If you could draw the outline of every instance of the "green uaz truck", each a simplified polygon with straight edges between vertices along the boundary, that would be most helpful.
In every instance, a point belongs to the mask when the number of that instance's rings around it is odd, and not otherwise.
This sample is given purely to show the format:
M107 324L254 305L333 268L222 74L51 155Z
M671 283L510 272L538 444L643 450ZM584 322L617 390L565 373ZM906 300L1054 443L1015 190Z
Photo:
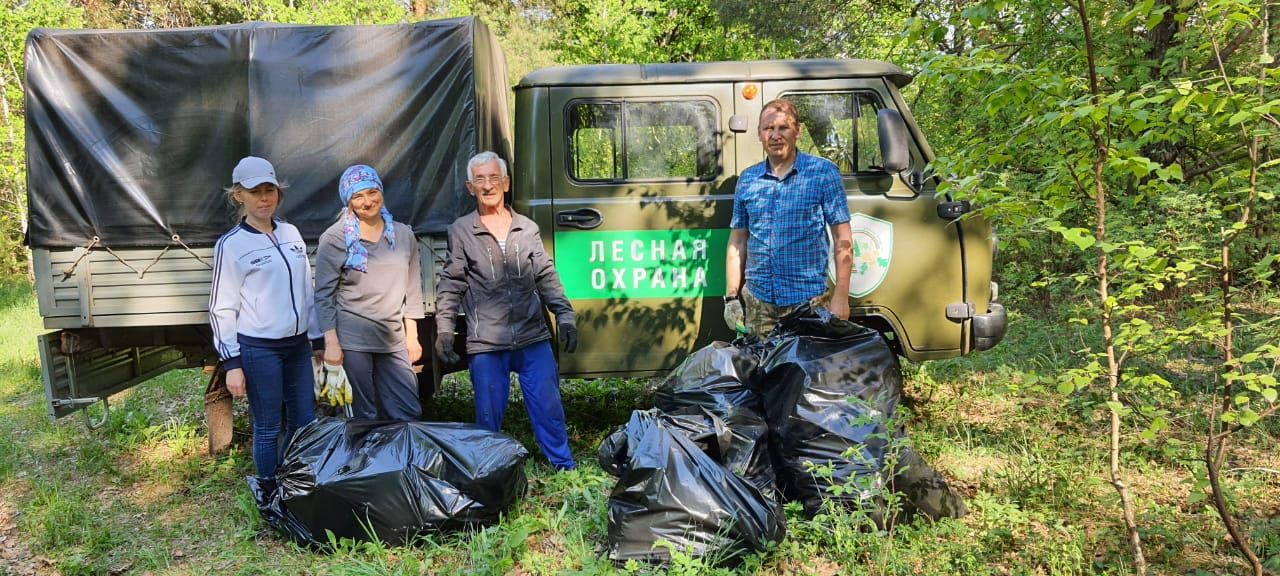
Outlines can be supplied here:
M966 203L935 193L937 179L924 171L934 155L899 92L912 78L893 64L863 59L560 67L534 71L514 86L514 131L504 60L496 39L479 19L465 18L386 27L329 27L258 24L152 31L32 31L27 43L27 137L30 231L39 307L49 332L38 337L50 416L66 416L169 369L215 364L207 318L213 242L233 223L222 189L237 159L250 153L269 158L288 185L280 214L313 242L338 214L336 179L349 163L370 163L384 176L386 204L397 219L412 225L422 248L427 325L420 328L425 350L432 350L434 289L449 222L474 208L463 184L470 155L494 149L512 164L511 205L537 222L579 318L581 347L559 359L565 377L649 376L672 369L691 351L731 335L722 320L726 246L737 174L765 158L755 130L762 104L780 96L793 100L801 114L800 150L835 161L844 176L852 222L854 261L848 296L854 318L881 331L900 354L914 360L948 358L990 348L1002 339L1007 321L992 279L994 239L991 227ZM452 368L425 357L421 380L425 390Z

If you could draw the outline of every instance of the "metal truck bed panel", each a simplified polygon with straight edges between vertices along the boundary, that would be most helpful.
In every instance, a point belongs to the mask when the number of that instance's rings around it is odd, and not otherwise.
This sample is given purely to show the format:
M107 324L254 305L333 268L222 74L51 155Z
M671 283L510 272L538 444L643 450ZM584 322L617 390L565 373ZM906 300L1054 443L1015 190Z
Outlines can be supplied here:
M109 251L102 249L58 249L36 248L32 250L38 306L46 328L52 329L190 325L208 323L207 310L212 273L213 247L193 247L190 251L178 247L170 250L131 248ZM434 311L434 289L437 276L443 265L445 242L444 238L424 237L419 239L424 271L423 285L425 305L429 313ZM308 248L314 264L314 244Z
M50 419L56 419L99 402L115 393L176 368L187 366L185 357L179 348L167 346L139 348L105 348L93 342L80 342L78 336L49 332L37 337Z

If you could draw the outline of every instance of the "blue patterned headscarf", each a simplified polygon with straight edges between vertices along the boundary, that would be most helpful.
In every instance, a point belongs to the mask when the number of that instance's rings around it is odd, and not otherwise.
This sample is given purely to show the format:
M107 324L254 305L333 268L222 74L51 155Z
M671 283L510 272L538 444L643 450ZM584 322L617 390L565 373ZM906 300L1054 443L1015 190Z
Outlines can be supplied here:
M377 173L372 167L365 165L354 165L347 168L342 175L339 182L339 196L343 205L342 218L344 240L347 256L343 267L367 272L368 251L361 245L360 238L359 219L349 207L350 200L357 192L374 188L383 191L383 185ZM394 233L392 216L386 207L385 200L380 213L384 222L383 236L394 249Z

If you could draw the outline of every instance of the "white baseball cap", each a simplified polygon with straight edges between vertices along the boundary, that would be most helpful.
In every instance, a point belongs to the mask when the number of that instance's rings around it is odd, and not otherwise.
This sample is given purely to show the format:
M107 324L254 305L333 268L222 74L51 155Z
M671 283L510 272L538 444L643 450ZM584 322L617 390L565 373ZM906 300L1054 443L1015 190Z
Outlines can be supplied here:
M263 183L270 183L279 187L274 168L270 162L260 157L248 156L239 161L233 171L232 180L247 189L252 189Z

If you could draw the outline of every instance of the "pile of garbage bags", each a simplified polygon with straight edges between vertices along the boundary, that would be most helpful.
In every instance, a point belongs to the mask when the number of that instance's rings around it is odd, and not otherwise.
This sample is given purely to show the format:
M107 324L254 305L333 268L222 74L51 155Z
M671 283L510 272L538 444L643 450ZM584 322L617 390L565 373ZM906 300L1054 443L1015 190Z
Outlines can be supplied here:
M599 457L606 470L620 479L609 500L609 526L610 558L650 560L655 553L666 554L667 550L655 551L654 546L660 539L694 556L713 556L726 561L741 555L742 551L763 549L767 543L780 541L785 534L784 518L779 504L750 482L721 464L733 450L733 437L719 418L709 412L670 415L656 409L634 412L629 423L607 438L600 446Z
M265 522L303 545L327 545L330 536L360 540L376 539L388 545L400 545L425 532L492 523L524 493L527 483L523 468L529 452L515 439L468 424L432 422L376 422L321 418L300 429L287 450L276 476L278 487L263 487L250 478L250 485Z
M694 353L658 388L655 403L658 409L670 415L709 413L724 425L729 441L724 449L714 455L717 461L732 472L743 477L766 494L772 493L776 481L768 450L769 427L764 414L762 400L747 383L752 381L760 363L753 354L725 342L715 342Z
M932 519L963 516L965 504L921 458L904 445L905 435L893 421L903 382L897 358L877 331L806 308L786 317L765 341L716 342L692 354L658 387L655 409L640 411L601 444L598 455L602 468L619 479L610 496L608 554L613 560L670 561L670 545L683 553L725 562L765 549L785 536L784 502L797 501L812 516L828 501L844 508L862 510L881 525L922 515ZM888 494L899 494L899 505L886 506Z

